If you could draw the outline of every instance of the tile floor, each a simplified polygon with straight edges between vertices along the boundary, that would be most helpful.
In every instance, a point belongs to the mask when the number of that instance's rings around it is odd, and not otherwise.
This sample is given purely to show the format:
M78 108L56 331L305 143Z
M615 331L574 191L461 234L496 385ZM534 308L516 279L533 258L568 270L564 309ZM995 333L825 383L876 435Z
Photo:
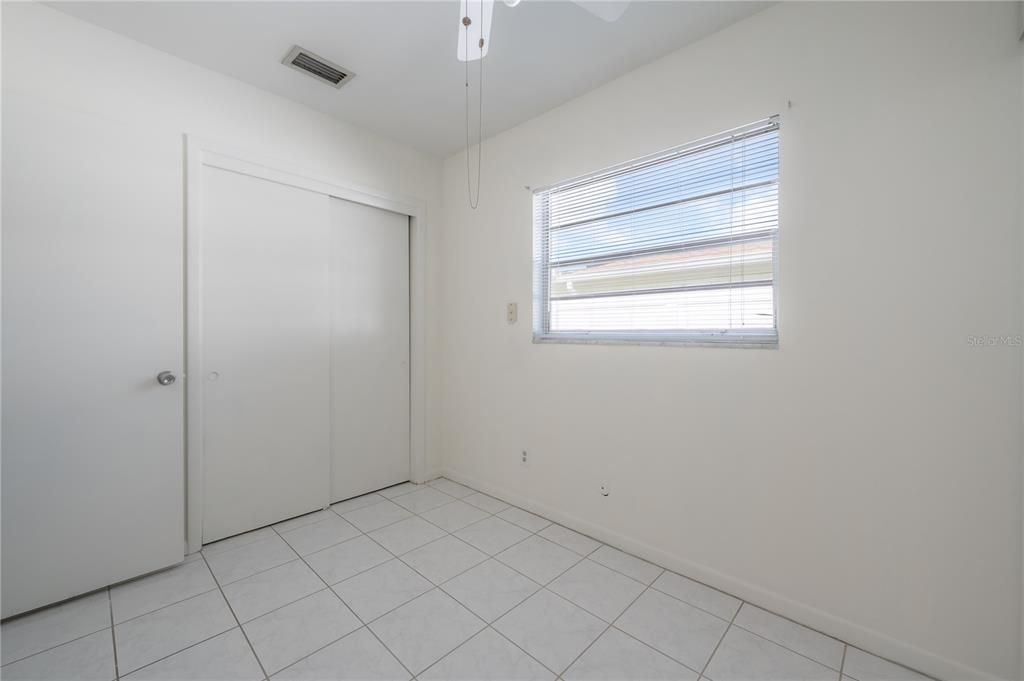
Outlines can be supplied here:
M331 680L518 680L911 681L925 677L451 481L440 478L426 485L404 484L207 546L178 566L3 623L0 677L5 680L164 681Z

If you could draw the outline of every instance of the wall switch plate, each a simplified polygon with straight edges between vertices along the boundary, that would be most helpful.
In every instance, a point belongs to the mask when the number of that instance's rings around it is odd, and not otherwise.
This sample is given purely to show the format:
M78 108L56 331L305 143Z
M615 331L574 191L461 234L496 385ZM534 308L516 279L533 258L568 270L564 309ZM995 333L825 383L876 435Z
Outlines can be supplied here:
M513 324L517 322L518 314L518 309L517 303L511 302L507 304L506 320L508 324Z

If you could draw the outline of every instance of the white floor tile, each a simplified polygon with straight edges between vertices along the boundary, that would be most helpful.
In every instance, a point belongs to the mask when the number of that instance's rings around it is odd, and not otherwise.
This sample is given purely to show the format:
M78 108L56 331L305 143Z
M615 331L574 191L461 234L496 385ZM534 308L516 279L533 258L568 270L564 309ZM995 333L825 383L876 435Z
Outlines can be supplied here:
M115 624L217 588L216 583L204 560L193 560L112 588L110 594Z
M537 532L551 524L548 520L518 508L510 507L497 515L505 520L513 523L532 533Z
M232 583L223 588L224 594L240 622L245 622L323 589L325 583L301 560L297 559L291 562Z
M326 645L359 628L362 624L328 588L312 595L244 624L243 628L265 669L271 675Z
M370 532L412 516L410 512L388 500L343 513L342 517L363 532Z
M493 624L495 628L551 670L560 673L607 628L606 623L549 591L541 590Z
M421 513L454 501L456 499L430 486L425 486L416 491L396 497L392 500L397 504L414 513Z
M745 603L736 618L734 624L838 671L842 662L844 644L837 640L751 605Z
M707 678L716 681L836 681L838 675L836 671L802 656L738 627L732 627L725 636L704 673Z
M361 536L306 556L307 563L328 583L332 585L389 560L394 556L366 536Z
M353 538L358 536L362 533L344 519L329 511L324 519L281 534L282 538L300 555L304 556Z
M6 681L112 681L117 670L130 681L242 681L263 679L262 661L273 678L316 681L367 680L472 680L563 679L567 681L694 681L706 664L705 681L835 681L845 653L842 681L930 681L924 676L814 631L508 504L443 478L422 486L407 483L337 503L330 508L210 544L175 567L100 592L8 621L0 627L3 666L0 675ZM242 620L260 659L255 656L234 615Z
M335 503L331 507L334 512L340 515L353 510L370 506L385 500L385 497L375 493L371 493Z
M411 676L391 653L385 648L369 630L364 627L274 675L275 680L286 681L407 681Z
M465 527L453 534L489 555L494 555L530 536L530 534L521 528L496 517L490 517Z
M73 679L77 681L112 681L115 677L114 657L112 635L110 629L105 629L13 663L0 669L0 677L5 681L60 681Z
M283 533L321 521L336 515L329 510L319 510L278 523L273 526L278 533Z
M257 681L263 678L263 673L241 630L235 628L143 668L123 678L129 681Z
M421 681L552 681L555 677L552 673L492 629L485 629L434 665L418 677Z
M672 597L653 590L648 590L616 621L615 626L692 669L699 670L703 668L728 626L727 622Z
M482 621L442 591L435 589L389 613L369 625L385 644L414 674L418 674L486 626Z
M548 586L551 590L610 623L623 612L646 588L643 584L592 561L584 559L561 575Z
M380 529L372 532L369 536L395 555L400 555L447 535L444 531L437 527L418 517L411 517Z
M490 559L445 583L442 588L457 600L487 622L492 622L536 592L540 586L522 575L494 559Z
M368 622L430 590L433 586L429 581L400 561L394 559L335 585L334 590L345 602L364 622Z
M741 605L741 600L672 572L665 571L651 584L654 588L707 611L727 620L731 620Z
M579 555L538 536L533 536L507 549L495 557L502 562L542 585L546 584L582 559Z
M431 486L449 495L460 499L475 493L475 490L460 484L444 478L439 478L429 483Z
M624 574L645 584L650 585L662 573L664 569L609 546L601 546L598 550L589 555L590 559Z
M848 676L857 681L923 681L929 678L911 670L851 646L847 648L843 669L844 675Z
M428 579L438 585L486 560L489 556L451 535L442 538L402 555L402 560Z
M203 554L209 556L219 552L231 550L272 537L278 536L270 526L242 534L223 539L203 546L202 549Z
M275 533L267 538L225 551L218 551L212 554L207 554L206 558L210 568L222 587L223 586L270 568L278 566L295 559L296 555L289 545Z
M422 485L419 485L409 482L404 483L380 490L377 493L382 496L391 499L401 495L407 494L422 488Z
M699 675L664 655L612 627L602 635L569 669L562 677L567 681L696 681Z
M455 501L420 514L423 518L449 532L453 532L489 516L485 511L461 501Z
M3 664L18 660L111 626L108 592L104 590L99 592L72 600L56 606L10 620L0 625L0 646Z
M509 504L495 498L477 492L463 498L464 501L481 509L489 513L498 513L510 507Z
M218 589L169 606L115 626L116 647L119 673L125 674L235 627L236 622Z
M560 525L552 524L537 533L541 536L581 555L585 556L591 553L602 545L595 540Z

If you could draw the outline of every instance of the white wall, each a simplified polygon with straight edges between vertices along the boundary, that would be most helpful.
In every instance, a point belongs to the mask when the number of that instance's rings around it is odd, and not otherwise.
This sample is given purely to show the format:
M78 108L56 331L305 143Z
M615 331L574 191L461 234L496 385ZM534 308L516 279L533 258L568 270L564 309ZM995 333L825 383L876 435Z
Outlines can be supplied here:
M456 154L445 163L443 258L443 441L446 472L886 656L948 678L1019 677L1021 586L1021 348L970 346L968 337L1022 333L1020 222L1021 74L1013 3L783 3L485 142L481 209L467 209L464 156ZM531 344L531 198L524 185L541 186L774 114L782 113L779 350ZM520 323L505 325L504 303L520 303ZM530 465L519 464L522 449L530 450ZM597 492L602 482L612 486L607 499Z
M111 119L145 130L194 134L221 147L237 149L254 157L280 160L286 168L303 170L313 177L356 185L381 192L397 194L426 203L428 239L426 251L428 264L438 258L441 166L438 160L257 88L197 66L35 3L2 3L3 98L27 98ZM437 362L427 365L427 473L433 478L440 466ZM438 280L436 268L427 265L426 309L437 309ZM436 315L427 317L427 357L439 354ZM181 212L184 184L175 204L153 209Z

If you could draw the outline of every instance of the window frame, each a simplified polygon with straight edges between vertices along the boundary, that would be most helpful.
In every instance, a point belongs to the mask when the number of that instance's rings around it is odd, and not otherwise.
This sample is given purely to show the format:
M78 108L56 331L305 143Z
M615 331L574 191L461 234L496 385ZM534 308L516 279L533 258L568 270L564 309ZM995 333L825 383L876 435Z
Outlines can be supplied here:
M551 331L550 326L550 259L545 196L552 190L562 190L674 159L725 143L727 139L755 136L774 129L779 136L778 148L779 170L774 183L781 203L781 152L782 141L780 115L776 115L674 147L542 187L532 188L533 208L533 343L685 346L777 349L779 342L778 287L779 273L779 231L781 227L781 205L776 216L777 222L772 238L772 326L770 330L756 333L726 330L607 331Z

